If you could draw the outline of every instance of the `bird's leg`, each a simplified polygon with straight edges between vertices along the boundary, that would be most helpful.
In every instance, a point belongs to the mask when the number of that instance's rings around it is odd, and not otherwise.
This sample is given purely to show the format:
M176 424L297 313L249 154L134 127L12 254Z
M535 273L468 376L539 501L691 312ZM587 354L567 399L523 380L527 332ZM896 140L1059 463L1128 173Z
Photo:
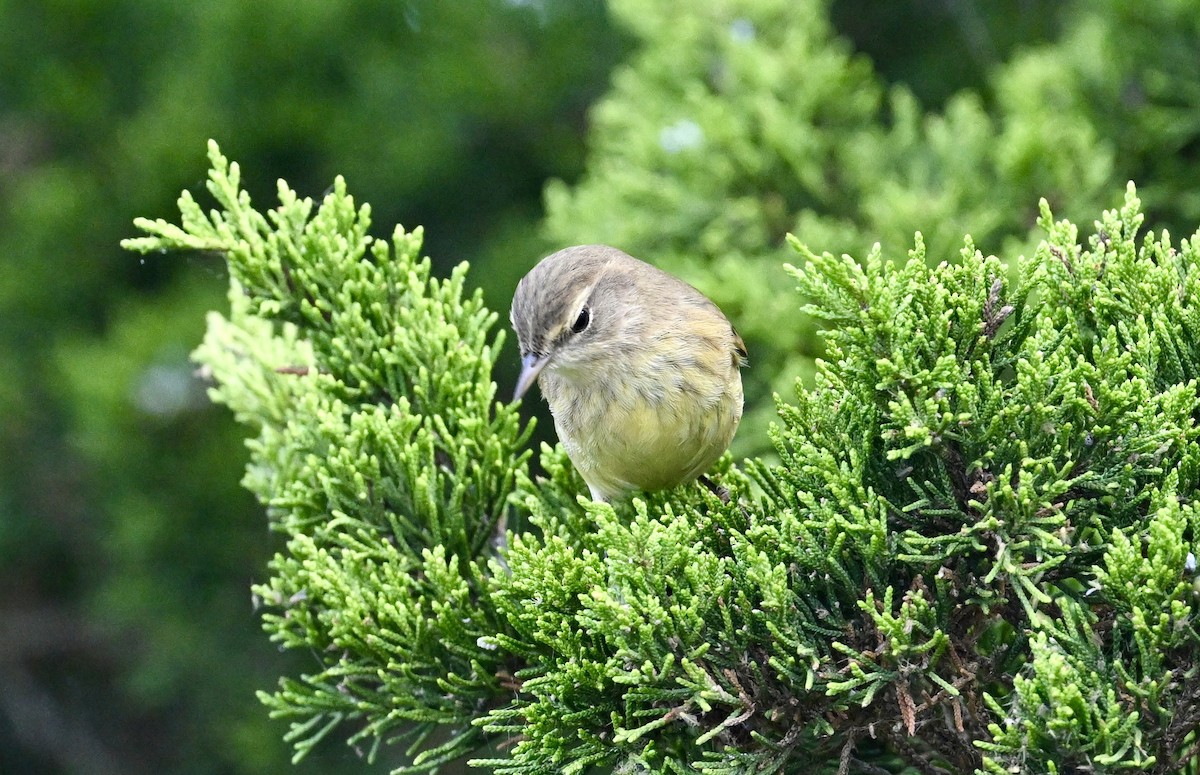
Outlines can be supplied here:
M720 499L723 504L729 504L731 501L731 495L729 490L723 486L717 485L706 475L701 475L698 480L699 482L713 494Z

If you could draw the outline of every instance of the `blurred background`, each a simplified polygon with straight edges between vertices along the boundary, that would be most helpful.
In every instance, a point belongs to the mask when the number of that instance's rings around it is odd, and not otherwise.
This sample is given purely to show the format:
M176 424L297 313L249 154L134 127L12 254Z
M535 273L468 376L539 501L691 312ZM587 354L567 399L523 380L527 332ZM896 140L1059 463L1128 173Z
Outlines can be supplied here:
M279 653L260 631L248 590L279 546L259 508L240 487L244 435L224 410L211 407L187 357L202 335L205 310L224 308L227 279L218 257L131 255L119 250L135 216L177 218L175 199L184 187L203 197L206 139L216 138L261 208L271 206L278 177L304 195L319 197L338 173L373 210L376 235L398 223L426 228L426 249L441 274L463 259L503 321L516 280L542 255L565 244L603 239L687 274L741 321L760 370L747 391L757 408L740 453L761 451L771 392L803 372L817 346L802 326L773 341L779 313L761 289L781 295L784 275L745 275L756 259L787 260L784 234L801 231L815 250L858 251L880 239L901 257L917 228L949 259L970 229L987 252L1028 244L1038 196L1050 196L1058 214L1089 218L1118 203L1126 179L1137 178L1156 224L1183 236L1200 225L1200 8L1196 2L861 0L684 3L577 0L334 0L322 3L226 0L0 0L0 553L0 773L142 773L383 772L399 758L367 765L336 738L293 768L282 722L269 720L253 693L309 666L304 655ZM786 165L735 164L723 192L647 205L620 182L642 168L630 139L645 131L655 154L677 155L706 137L713 141L688 165L713 181L740 151L712 130L703 111L663 120L693 92L671 80L675 65L720 98L745 94L786 107L795 92L785 79L837 85L804 121L860 140L825 151L791 143ZM744 72L737 57L701 62L652 58L695 31L672 15L717 28L722 45L771 44ZM836 53L829 72L770 67L813 52L776 31L803 6L806 40ZM759 229L699 233L723 212L747 212ZM511 389L516 359L510 336L497 378L503 395ZM788 184L821 155L808 189ZM751 133L734 139L756 152L771 136ZM660 181L681 180L664 161Z

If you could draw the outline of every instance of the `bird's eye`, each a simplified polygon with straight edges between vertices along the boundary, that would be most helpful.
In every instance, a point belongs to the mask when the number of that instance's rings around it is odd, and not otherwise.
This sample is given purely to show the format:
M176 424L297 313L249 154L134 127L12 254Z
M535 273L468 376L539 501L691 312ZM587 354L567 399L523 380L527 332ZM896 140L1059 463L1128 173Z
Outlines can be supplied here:
M571 327L572 331L577 334L586 329L590 323L590 312L589 308L585 306L582 309Z

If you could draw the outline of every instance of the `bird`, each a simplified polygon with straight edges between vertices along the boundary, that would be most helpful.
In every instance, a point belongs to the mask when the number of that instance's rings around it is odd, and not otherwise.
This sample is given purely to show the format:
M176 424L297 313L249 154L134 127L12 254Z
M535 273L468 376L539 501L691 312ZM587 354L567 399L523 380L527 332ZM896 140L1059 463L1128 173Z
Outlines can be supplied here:
M524 396L536 380L550 409L556 432L571 462L586 482L593 500L611 502L636 491L663 490L698 478L727 501L728 491L714 489L704 474L729 446L742 416L744 400L740 369L748 363L744 342L717 305L689 284L612 246L579 244L546 256L518 282L509 316L520 346L521 366L513 401Z

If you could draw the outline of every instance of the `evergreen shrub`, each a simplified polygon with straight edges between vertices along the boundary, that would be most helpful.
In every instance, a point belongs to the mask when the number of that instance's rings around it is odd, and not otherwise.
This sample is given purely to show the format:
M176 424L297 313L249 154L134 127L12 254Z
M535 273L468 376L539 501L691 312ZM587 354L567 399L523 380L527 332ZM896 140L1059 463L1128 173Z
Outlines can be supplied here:
M1028 256L1006 262L965 245L954 261L929 261L920 234L905 260L874 249L860 260L812 251L793 238L793 310L820 326L824 352L812 380L778 401L772 459L723 460L715 476L735 494L728 505L694 484L612 505L593 503L559 447L540 450L542 475L531 474L528 425L498 394L490 374L504 335L461 266L445 279L432 278L418 229L372 238L369 206L356 204L340 178L319 205L279 184L279 205L265 214L254 209L233 165L212 144L209 213L184 192L180 225L141 219L130 250L216 250L227 258L231 280L229 314L212 313L196 358L215 381L212 394L252 432L245 485L260 499L283 543L255 591L268 635L282 647L312 653L314 669L260 695L274 716L289 719L298 757L333 732L370 755L383 743L402 743L415 773L466 758L497 773L618 772L944 773L1196 771L1200 701L1197 568L1200 378L1200 241L1147 232L1132 183L1120 208L1104 212L1087 236L1040 205L1041 244Z

